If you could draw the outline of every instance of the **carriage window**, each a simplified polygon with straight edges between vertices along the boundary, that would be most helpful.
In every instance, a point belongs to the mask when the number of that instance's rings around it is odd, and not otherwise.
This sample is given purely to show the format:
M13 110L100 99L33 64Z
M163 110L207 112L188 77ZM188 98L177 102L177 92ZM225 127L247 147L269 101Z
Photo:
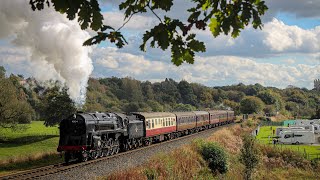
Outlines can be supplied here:
M295 134L294 137L302 137L304 135L299 134Z
M154 119L152 119L152 128L154 128Z

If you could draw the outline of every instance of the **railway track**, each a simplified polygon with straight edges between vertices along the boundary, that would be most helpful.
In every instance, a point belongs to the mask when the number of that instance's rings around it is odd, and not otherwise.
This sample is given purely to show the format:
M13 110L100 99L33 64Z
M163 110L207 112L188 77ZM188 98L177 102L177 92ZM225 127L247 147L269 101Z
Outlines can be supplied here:
M176 141L194 136L200 134L205 133L208 131L214 130L233 125L234 124L230 124L222 126L221 126L191 134L174 139L165 141L160 143L158 143L143 147L128 151L119 153L114 155L96 159L84 162L78 163L72 163L68 165L64 163L46 166L30 170L28 170L16 173L3 176L0 176L0 180L6 180L17 179L21 180L32 179L43 178L43 177L55 174L62 172L66 172L76 168L78 168L92 164L110 159L127 154L129 154L133 153L137 151L141 151L148 148L159 146Z

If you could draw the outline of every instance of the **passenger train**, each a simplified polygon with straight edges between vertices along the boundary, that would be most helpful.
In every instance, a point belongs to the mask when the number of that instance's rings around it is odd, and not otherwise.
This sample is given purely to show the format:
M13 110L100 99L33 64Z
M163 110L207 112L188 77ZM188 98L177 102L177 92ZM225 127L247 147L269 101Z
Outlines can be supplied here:
M62 120L60 124L60 134L59 145L57 149L58 152L64 152L66 164L71 160L86 161L89 159L95 159L99 157L109 156L117 153L120 151L126 151L155 143L180 137L186 135L234 122L235 118L234 111L213 110L211 111L174 112L135 112L127 114L117 113L87 113L79 112L70 116L66 119Z

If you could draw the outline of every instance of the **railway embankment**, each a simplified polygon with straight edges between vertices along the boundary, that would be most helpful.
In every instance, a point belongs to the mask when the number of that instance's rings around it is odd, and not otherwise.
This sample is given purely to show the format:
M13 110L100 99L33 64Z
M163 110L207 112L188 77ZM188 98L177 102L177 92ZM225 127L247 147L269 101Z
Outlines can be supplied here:
M186 144L168 153L159 153L148 160L143 165L115 172L110 175L101 176L102 179L189 179L243 179L246 175L246 168L242 159L244 146L243 140L245 135L251 134L252 130L256 127L256 122L252 121L248 121L241 124L219 129L206 138L206 142L215 144L223 149L227 156L227 170L224 174L209 168L210 164L203 156L196 143ZM319 179L320 177L318 173L320 169L319 163L317 159L309 160L299 153L290 149L281 149L267 146L253 139L253 143L251 148L255 149L257 159L257 163L252 169L251 179L258 179Z
M210 137L217 131L226 127L235 125L231 124L230 125L219 127L194 134L175 139L171 141L167 141L149 146L145 148L129 151L131 153L124 154L120 154L115 157L112 157L108 159L77 168L70 169L70 170L50 175L42 178L45 179L87 179L106 178L110 176L116 178L115 173L135 173L134 169L138 168L139 169L144 167L153 162L158 157L163 157L172 153L179 152L178 148L185 148L185 146L189 146L196 139L206 139ZM194 158L189 159L189 154L193 152L187 148L181 156L193 161ZM133 175L128 174L128 179L135 179L139 176ZM151 167L150 171L151 175L154 170ZM147 178L147 176L144 177Z

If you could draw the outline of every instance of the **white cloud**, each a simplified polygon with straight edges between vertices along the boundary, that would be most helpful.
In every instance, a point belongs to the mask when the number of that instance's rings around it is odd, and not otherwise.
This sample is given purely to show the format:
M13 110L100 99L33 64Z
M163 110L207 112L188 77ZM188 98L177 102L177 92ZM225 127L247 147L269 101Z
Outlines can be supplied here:
M241 83L252 84L259 83L266 86L275 86L280 88L284 88L291 84L302 87L311 88L313 80L318 77L318 73L320 69L320 65L314 66L301 64L297 65L285 64L260 63L250 58L245 58L230 56L196 57L195 64L191 65L187 64L177 67L168 62L147 59L143 56L120 52L120 51L114 48L104 48L100 49L96 49L94 55L93 59L97 59L95 62L95 69L99 70L94 73L95 76L117 76L124 77L129 76L141 80L162 80L168 77L179 81L183 79L188 80L186 81L201 83L210 86L215 86L220 85ZM117 64L117 68L114 68L114 64ZM105 57L103 60L99 57Z
M142 16L137 14L136 13L124 27L124 29L131 30L141 30L141 31L149 28L153 26L157 23L159 23L154 17ZM110 25L111 26L115 28L118 28L122 26L125 21L124 18L125 18L124 13L117 11L115 12L107 12L103 13L104 19L104 24Z
M296 61L292 59L285 59L287 60L282 60L282 62L288 64L292 64L296 63Z
M303 52L316 52L320 50L320 40L319 42L320 34L320 26L316 27L315 29L307 30L302 29L296 26L290 26L286 25L282 22L276 19L273 19L272 22L266 24L263 30L265 37L263 41L267 46L271 48L271 50L281 52L287 50L293 50Z

